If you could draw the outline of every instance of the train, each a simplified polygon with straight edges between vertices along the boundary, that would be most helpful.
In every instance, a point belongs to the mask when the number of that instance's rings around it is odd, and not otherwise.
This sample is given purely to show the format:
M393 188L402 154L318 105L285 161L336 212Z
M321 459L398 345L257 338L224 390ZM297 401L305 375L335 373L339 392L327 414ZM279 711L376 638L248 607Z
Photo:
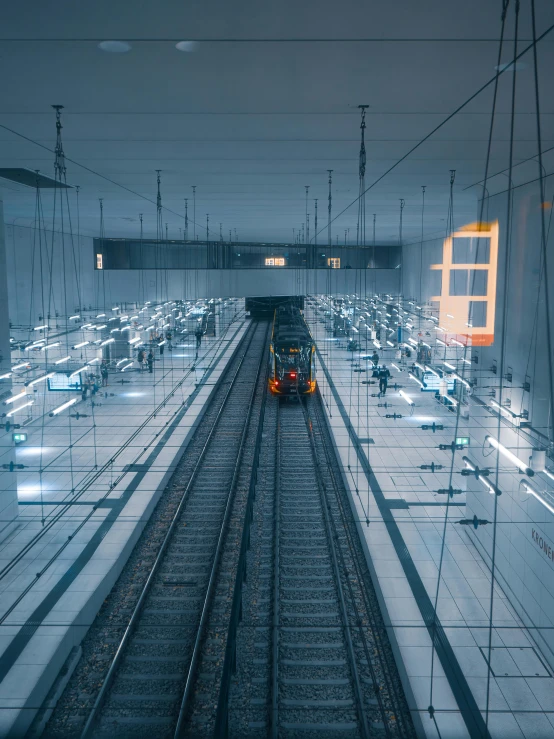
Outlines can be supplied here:
M312 393L316 390L315 367L315 345L302 313L295 301L283 303L275 308L270 350L269 387L272 393L279 395L306 394Z

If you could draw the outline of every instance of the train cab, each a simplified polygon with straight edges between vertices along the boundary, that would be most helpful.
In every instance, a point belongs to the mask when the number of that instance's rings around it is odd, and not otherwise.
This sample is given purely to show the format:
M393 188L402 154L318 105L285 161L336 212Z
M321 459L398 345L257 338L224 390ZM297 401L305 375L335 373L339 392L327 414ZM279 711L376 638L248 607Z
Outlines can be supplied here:
M270 348L270 366L269 385L272 392L276 394L305 394L313 392L316 388L315 371L315 345L303 316L299 309L294 306L285 305L278 308L275 312L272 337Z

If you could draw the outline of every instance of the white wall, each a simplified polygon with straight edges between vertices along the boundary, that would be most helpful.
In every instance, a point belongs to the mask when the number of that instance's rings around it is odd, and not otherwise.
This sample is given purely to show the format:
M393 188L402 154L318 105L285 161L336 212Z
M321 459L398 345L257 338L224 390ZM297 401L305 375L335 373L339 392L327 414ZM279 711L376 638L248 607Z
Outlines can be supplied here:
M473 403L470 407L471 446L467 455L480 466L490 466L495 479L496 453L483 445L486 433L491 434L521 459L527 462L533 447L549 448L550 398L544 281L540 276L541 212L545 214L547 229L552 212L548 206L542 210L538 183L517 187L513 192L513 222L507 282L505 276L507 245L506 213L507 193L491 196L488 201L488 222L498 219L500 231L495 330L493 346L472 349L470 353L478 359L471 371L478 384L474 392L486 405ZM495 566L511 602L528 627L554 669L554 561L539 545L533 533L554 550L554 516L520 486L523 476L501 455L499 483L502 494L498 499L498 518ZM429 270L429 264L442 262L442 239L431 239L423 243L423 269L420 294L420 244L405 247L403 265L405 294L427 302L433 294L440 294L436 275ZM499 432L498 417L487 410L490 400L489 394L495 387L497 401L499 396L501 353L504 346L505 370L512 370L512 382L504 381L503 400L509 398L514 412L528 411L532 429L515 431L510 421L502 421ZM467 500L467 518L477 517L493 521L495 500L478 480L469 479ZM490 565L491 560L493 527L488 525L467 531ZM550 231L548 271L552 306L554 306L554 235ZM528 480L542 491L553 488L554 484L541 473ZM551 198L554 178L547 179L547 192ZM524 380L530 383L530 392L523 391ZM489 371L495 360L499 374ZM501 622L501 613L498 609L494 620ZM547 457L547 464L554 469L554 462ZM504 311L504 295L508 300Z
M264 295L303 294L310 292L355 293L366 289L397 294L400 286L400 270L303 270L282 269L206 270L132 270L98 271L93 268L93 241L91 237L72 238L66 235L47 233L41 249L38 232L31 228L8 224L6 229L8 266L10 319L13 325L37 325L44 305L46 315L73 313L78 306L97 308L110 307L116 303L163 299L194 299L206 297L242 297ZM64 250L66 268L64 273Z

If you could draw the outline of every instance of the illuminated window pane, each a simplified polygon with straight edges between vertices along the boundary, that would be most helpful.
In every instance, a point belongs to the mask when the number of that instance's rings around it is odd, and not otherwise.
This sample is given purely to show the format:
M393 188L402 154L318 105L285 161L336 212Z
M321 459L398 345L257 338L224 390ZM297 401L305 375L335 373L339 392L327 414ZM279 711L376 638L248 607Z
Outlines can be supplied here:
M452 260L453 264L490 264L490 238L480 237L481 238L467 237L454 237L452 247Z
M486 327L487 323L487 301L469 301L469 308L468 323L474 328Z
M451 269L450 274L450 287L449 294L452 296L467 296L471 295L478 296L487 296L487 290L488 274L486 270Z
M101 270L102 268L103 270L103 256L100 252L99 254L96 254L96 268Z
M265 260L265 265L268 266L274 266L275 262L274 258L270 257L266 257Z
M332 258L327 258L327 262L328 266L335 269L339 269L340 267L340 258L334 257L330 257Z
M283 257L266 257L265 260L265 266L285 266L285 258Z

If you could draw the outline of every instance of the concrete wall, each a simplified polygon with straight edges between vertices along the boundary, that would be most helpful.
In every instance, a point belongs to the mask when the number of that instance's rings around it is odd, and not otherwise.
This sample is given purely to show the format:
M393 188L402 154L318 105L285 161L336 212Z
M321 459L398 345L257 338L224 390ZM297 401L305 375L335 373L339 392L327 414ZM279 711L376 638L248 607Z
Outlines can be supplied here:
M241 297L261 295L302 294L309 292L321 292L352 293L364 290L397 294L400 286L400 270L304 270L282 269L208 270L133 270L99 271L93 269L93 240L89 237L73 238L48 232L40 241L38 232L31 228L8 224L7 229L7 247L9 286L10 320L15 325L36 325L43 314L54 316L56 312L61 316L75 311L78 306L101 308L113 306L117 302L132 302L165 299L194 299L208 297Z
M477 382L474 396L482 401L470 404L471 446L467 454L478 466L489 467L495 480L496 452L483 444L487 433L497 438L523 461L527 461L533 447L541 447L552 455L550 440L550 390L544 277L541 273L541 213L545 214L547 230L552 213L550 205L541 205L538 183L532 183L513 190L513 220L510 254L506 281L507 230L506 225L507 193L502 193L488 198L488 221L499 220L499 255L494 344L469 351L477 360L470 371ZM501 454L498 484L503 494L498 498L498 524L496 534L496 571L514 606L554 669L554 555L548 556L548 546L554 551L554 516L537 500L525 492L521 482L525 477ZM405 248L403 258L405 294L426 301L437 292L437 274L429 271L429 264L442 262L442 239L424 240L423 249L417 244ZM510 400L512 412L518 414L527 409L532 429L515 429L510 421L499 422L498 416L490 411L490 394L494 388L499 401L500 370L502 351L504 351L504 370L512 372L512 380L503 382L502 401ZM489 495L482 483L474 479L468 482L467 517L477 516L492 521L494 516L494 496ZM491 563L493 527L489 525L468 532L487 563ZM550 229L548 273L552 307L554 286L554 235ZM537 474L531 479L527 478L541 493L552 489L554 484L543 474ZM547 180L547 192L551 198L554 177ZM494 622L501 622L501 611L495 611ZM530 382L530 392L523 389L523 382ZM547 455L547 465L554 469L554 462ZM420 283L420 261L423 253L423 269ZM490 370L495 362L498 369L496 375ZM553 505L554 496L546 494Z

